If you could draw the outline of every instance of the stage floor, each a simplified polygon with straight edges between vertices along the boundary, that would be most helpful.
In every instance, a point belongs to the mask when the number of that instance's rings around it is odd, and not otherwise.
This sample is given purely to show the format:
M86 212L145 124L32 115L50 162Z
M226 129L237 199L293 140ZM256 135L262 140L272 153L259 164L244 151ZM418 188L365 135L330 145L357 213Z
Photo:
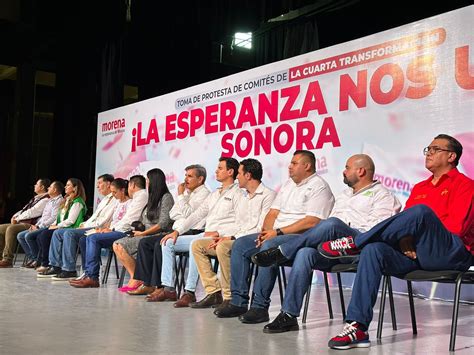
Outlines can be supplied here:
M264 324L250 325L242 324L236 319L218 319L212 314L212 310L174 309L171 303L146 303L143 296L130 296L117 291L117 281L112 269L108 284L98 289L74 289L65 282L54 282L48 279L37 279L34 271L16 267L12 269L0 269L0 354L194 354L302 354L336 352L327 348L328 339L341 331L343 325L337 288L331 290L335 320L329 320L324 288L318 285L313 286L307 324L303 327L300 320L300 331L269 335L262 332ZM395 295L398 326L398 331L392 331L390 317L387 309L381 343L376 341L376 320L369 329L373 347L366 349L350 350L349 353L366 353L377 354L437 354L448 353L452 303L419 299L415 301L418 325L418 336L412 335L407 296ZM456 345L456 354L472 354L474 350L474 306L461 304ZM275 288L270 314L271 321L279 312L278 288ZM345 290L346 304L350 297L350 290ZM202 288L199 284L198 299L202 296ZM378 303L374 319L378 316Z

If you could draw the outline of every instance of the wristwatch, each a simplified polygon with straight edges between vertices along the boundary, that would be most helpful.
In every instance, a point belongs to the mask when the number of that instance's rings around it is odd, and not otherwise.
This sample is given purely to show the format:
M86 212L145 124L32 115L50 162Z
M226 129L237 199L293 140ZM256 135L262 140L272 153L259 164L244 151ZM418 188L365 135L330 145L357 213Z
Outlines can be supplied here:
M284 235L283 231L279 228L277 228L276 231L278 236L283 235Z

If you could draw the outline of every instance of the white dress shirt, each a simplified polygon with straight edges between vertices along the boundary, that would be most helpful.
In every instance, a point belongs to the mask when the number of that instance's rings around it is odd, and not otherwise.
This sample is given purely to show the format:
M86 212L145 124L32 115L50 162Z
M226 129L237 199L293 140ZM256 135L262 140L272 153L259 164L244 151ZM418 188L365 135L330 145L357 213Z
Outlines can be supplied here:
M210 194L210 190L205 185L201 185L194 190L190 193L186 190L182 195L178 195L177 199L169 213L171 219L175 221L172 228L174 230L178 230L181 226L186 218L193 212L197 210L199 207ZM202 219L194 225L189 228L193 229L204 229L205 223L205 219Z
M354 193L352 188L345 189L337 198L333 209L330 216L338 218L353 228L364 232L370 229L378 223L398 213L401 209L401 205L397 198L377 181Z
M103 198L90 218L84 222L81 228L99 228L103 227L110 222L115 209L119 201L113 197L112 193L110 193Z
M125 214L123 217L113 228L115 231L126 232L130 230L132 222L140 220L141 215L143 210L146 206L148 201L148 194L145 188L141 190L137 191L133 194L132 202L128 206Z
M224 189L220 188L210 194L196 211L190 214L182 223L176 231L181 234L189 230L189 229L200 221L205 219L206 223L205 227L205 231L214 231L219 233L219 236L233 236L238 230L235 221L237 207L243 195L242 190L235 183Z
M53 198L49 198L47 203L44 209L40 219L36 223L37 228L46 228L53 224L56 221L60 206L63 201L63 195L58 195Z
M315 173L297 184L290 178L282 187L270 208L280 210L275 222L273 228L282 228L292 224L308 216L316 217L322 219L327 219L334 204L334 197L328 183L322 178Z
M21 211L21 210L17 212L13 215L13 217L16 221L20 222L24 220L28 220L34 218L40 217L41 216L46 205L49 199L49 197L45 197L46 194L39 194L35 196L34 197L35 201L37 201L32 207L22 212Z
M266 216L276 196L276 192L268 188L261 182L252 196L247 191L245 194L237 208L236 224L238 229L234 236L236 238L247 235L261 232L263 223Z

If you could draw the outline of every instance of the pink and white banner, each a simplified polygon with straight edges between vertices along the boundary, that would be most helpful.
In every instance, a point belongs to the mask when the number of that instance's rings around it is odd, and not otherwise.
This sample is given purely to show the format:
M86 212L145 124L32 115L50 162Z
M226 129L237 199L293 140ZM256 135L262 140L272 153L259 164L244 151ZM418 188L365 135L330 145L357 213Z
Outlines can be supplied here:
M336 195L343 189L342 174L346 159L353 154L364 152L372 156L376 165L377 178L404 203L413 185L430 174L424 167L423 150L439 132L453 135L464 145L464 153L458 169L474 179L474 33L472 29L474 6L464 8L390 30L253 69L206 83L98 114L96 176L107 173L126 178L159 166L165 173L172 194L183 178L185 165L200 163L208 169L208 184L212 189L217 186L213 173L220 155L232 156L240 160L251 156L259 159L264 167L264 183L275 190L288 178L287 166L295 149L310 149L317 156L317 170L329 183Z

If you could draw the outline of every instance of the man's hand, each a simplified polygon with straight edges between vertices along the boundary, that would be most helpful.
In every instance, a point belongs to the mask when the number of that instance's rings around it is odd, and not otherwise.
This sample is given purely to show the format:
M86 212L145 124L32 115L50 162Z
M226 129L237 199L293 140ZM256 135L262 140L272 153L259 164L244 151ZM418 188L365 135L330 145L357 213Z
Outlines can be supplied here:
M17 224L18 223L16 219L13 217L11 219L11 224Z
M216 249L216 248L218 244L225 240L230 240L233 238L231 237L214 237L213 240L214 241L210 244L209 245L207 249L209 250L212 249Z
M39 228L35 225L31 225L29 229L30 231L34 231L38 229Z
M206 232L204 233L204 237L209 238L219 238L219 233L216 231L209 231L211 232Z
M417 257L416 252L413 241L413 237L410 235L403 238L399 241L399 246L402 253L409 258L414 260Z
M56 225L52 225L48 228L51 230L54 230L60 228Z
M182 195L185 191L185 183L183 182L184 183L180 183L177 188L178 194L178 195Z
M262 231L259 235L256 240L256 247L259 248L260 248L264 241L275 238L277 235L277 234L276 230L265 230L267 231Z
M176 241L178 237L179 233L176 231L174 231L168 234L164 237L162 239L160 242L161 245L164 246L166 244L167 240L173 240L173 244L176 244Z

